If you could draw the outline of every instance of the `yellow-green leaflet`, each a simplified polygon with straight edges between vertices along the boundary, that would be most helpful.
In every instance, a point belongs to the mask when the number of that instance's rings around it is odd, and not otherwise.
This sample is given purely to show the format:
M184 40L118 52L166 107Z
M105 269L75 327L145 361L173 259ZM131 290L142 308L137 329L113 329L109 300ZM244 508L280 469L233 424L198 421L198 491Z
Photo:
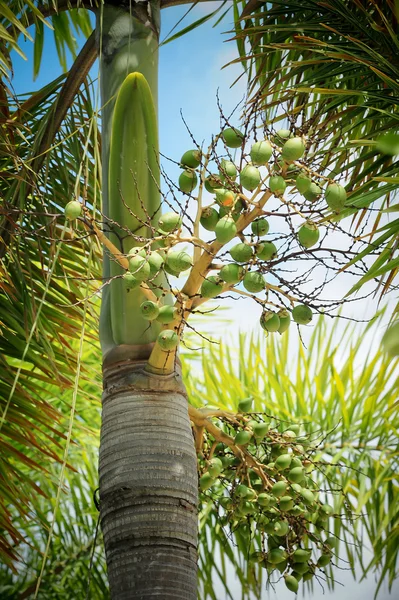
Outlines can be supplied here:
M127 235L129 229L138 236L152 237L151 230L142 224L148 220L147 215L156 215L152 222L156 225L160 212L159 178L157 116L151 91L146 79L140 72L128 74L121 86L116 101L112 123L109 160L108 203L108 218L124 227L113 230L123 238L123 252L127 253L136 244L133 239ZM110 299L110 311L112 332L115 343L134 345L154 342L161 328L155 324L148 328L148 322L141 317L139 307L145 298L141 289L127 291L121 278L111 282ZM125 271L112 259L110 265L110 276L120 275ZM120 240L114 232L109 237L116 247L120 248Z

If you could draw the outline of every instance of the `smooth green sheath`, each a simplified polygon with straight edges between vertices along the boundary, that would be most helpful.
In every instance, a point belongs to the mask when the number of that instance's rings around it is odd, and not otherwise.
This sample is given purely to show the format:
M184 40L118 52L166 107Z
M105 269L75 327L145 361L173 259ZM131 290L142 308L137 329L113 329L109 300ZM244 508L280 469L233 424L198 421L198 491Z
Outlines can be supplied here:
M122 225L124 229L117 228L108 234L111 241L126 254L135 244L133 238L126 236L126 227L136 235L151 237L151 230L140 223L140 219L147 220L142 204L144 204L150 216L157 212L153 222L154 226L160 216L159 173L158 160L157 103L159 12L159 2L151 2L151 27L142 23L139 13L115 6L105 5L96 13L101 25L102 35L99 41L102 126L103 192L102 212L113 221ZM122 347L124 355L135 357L136 351L142 354L144 346L149 347L156 339L160 329L157 323L148 328L148 322L140 316L140 305L146 299L139 288L128 291L119 277L103 288L100 324L100 337L104 359L118 347ZM104 279L123 274L124 270L104 252ZM118 237L117 232L123 236L123 246ZM139 218L132 216L124 204Z

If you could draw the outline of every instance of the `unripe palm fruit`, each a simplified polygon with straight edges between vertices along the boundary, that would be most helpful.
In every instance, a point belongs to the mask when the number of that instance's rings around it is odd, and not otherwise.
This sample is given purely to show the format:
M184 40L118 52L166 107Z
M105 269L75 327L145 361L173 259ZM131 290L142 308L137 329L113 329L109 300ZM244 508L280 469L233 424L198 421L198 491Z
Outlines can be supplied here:
M171 305L167 305L160 307L159 312L159 313L156 320L161 323L164 324L168 324L174 321L176 317L177 313L177 311L175 307Z
M289 139L285 142L283 146L281 155L283 159L289 161L296 160L300 159L303 155L305 151L305 145L302 138L298 137L293 138Z
M223 279L226 283L231 284L235 284L239 282L242 278L244 274L244 270L243 267L235 263L231 263L222 267L222 268L219 272L219 277Z
M268 432L270 428L270 426L266 423L255 423L252 428L255 436L255 437L260 438L264 438L265 436Z
M68 202L64 210L65 217L69 220L74 220L80 216L82 212L82 208L81 203L75 200L71 200L73 201Z
M237 445L243 445L248 444L252 437L252 432L246 430L242 430L236 435L234 439L234 443Z
M238 404L238 411L242 413L246 413L250 411L252 407L253 402L253 398L248 398L241 400Z
M258 293L265 288L265 280L262 274L258 272L247 272L243 280L243 284L246 290L251 293Z
M184 251L172 251L167 254L166 261L167 265L174 271L179 272L185 271L191 267L193 263L192 257Z
M205 188L208 192L213 193L215 193L215 190L222 187L222 182L219 175L217 174L210 174L205 180L204 182Z
M293 499L289 496L284 496L280 498L280 500L279 507L281 511L286 512L292 509L294 505L294 503Z
M305 488L303 488L300 494L302 498L303 503L307 506L310 506L314 504L315 498L314 494L309 490Z
M271 332L275 332L279 330L280 324L280 320L277 314L272 311L264 311L260 318L260 324L262 328L266 331Z
M281 129L276 131L276 137L280 138L281 140L285 140L289 138L291 134L290 135L290 130L286 129Z
M292 455L290 454L281 454L275 461L275 468L279 471L287 469L290 465L292 460Z
M242 170L240 174L240 183L244 189L251 191L255 190L261 182L261 175L258 168L248 163Z
M344 208L347 197L347 194L345 188L338 184L334 183L328 185L325 192L325 197L327 204L332 211L339 212Z
M250 492L250 488L243 484L239 484L236 488L234 494L239 498L247 498L248 493Z
M229 207L233 206L235 200L236 194L230 190L223 188L219 188L215 190L216 194L216 202L221 206Z
M328 565L331 561L332 557L332 554L330 553L323 553L319 558L317 562L317 566L319 567L323 567Z
M302 304L295 307L292 312L292 317L295 322L301 325L306 325L310 323L313 317L312 310L307 306Z
M215 228L215 232L217 241L224 244L228 242L235 237L237 232L237 228L234 219L227 215L221 218L218 222Z
M316 183L312 182L309 187L307 191L306 191L302 194L305 198L307 200L311 202L313 202L318 199L322 192L322 190Z
M150 321L155 320L158 316L159 312L159 308L157 304L155 302L149 301L144 301L140 306L140 310L141 316L145 319Z
M164 258L159 252L155 251L154 251L147 255L147 260L150 266L150 273L151 277L155 276L159 271L162 267L164 263Z
M243 243L239 243L231 248L229 252L232 259L237 262L244 263L248 262L253 256L253 252L252 248L249 244Z
M319 510L327 516L329 516L333 514L334 510L329 504L325 504L321 505Z
M278 333L282 334L283 333L288 330L291 320L290 314L287 310L283 309L277 313L280 321L279 329L278 327Z
M163 215L159 218L158 224L159 228L164 232L168 233L172 232L181 227L182 223L182 219L180 215L174 212L168 212Z
M271 494L276 497L280 497L284 495L286 492L287 488L287 484L283 481L279 481L273 485L270 491Z
M215 478L212 477L210 473L204 473L200 478L199 482L201 491L205 491L211 487L215 481Z
M384 335L382 339L382 344L384 349L389 355L393 357L395 356L399 356L399 321L388 328Z
M208 471L212 477L216 477L221 473L223 469L223 464L222 462L219 458L215 457L211 459L208 467Z
M219 215L217 211L213 207L207 206L202 209L200 220L201 225L208 231L214 231L217 223L219 219Z
M304 469L301 467L293 467L289 472L287 476L287 479L291 482L299 484L304 478Z
M197 184L198 180L197 176L195 172L191 170L185 170L180 174L178 183L179 185L179 189L183 192L189 194L193 191Z
M274 500L269 494L265 493L261 493L260 495L259 493L257 500L260 506L265 507L269 506L272 501Z
M219 277L213 276L209 276L202 282L200 293L205 298L213 298L217 296L222 291L224 283Z
M230 179L235 180L235 179L237 175L237 169L235 164L231 161L223 159L220 164L220 168L219 173L221 178L225 178L227 177Z
M316 225L310 221L306 221L300 228L298 232L298 239L300 243L303 247L308 249L313 246L318 242L319 238L319 231Z
M235 222L237 222L240 215L240 214L235 212L231 207L227 207L221 206L219 212L219 220L224 217L227 216L231 217L234 221Z
M279 175L273 175L269 180L269 188L270 190L273 194L282 195L286 189L287 185L283 177Z
M295 563L306 563L309 559L311 555L311 551L305 549L299 548L293 552L292 558Z
M126 272L123 276L123 278L124 284L127 290L131 290L136 288L139 287L141 282L135 278L133 274L129 272Z
M166 329L160 332L158 336L157 341L162 350L169 351L174 349L178 346L179 338L175 331Z
M302 575L308 571L309 569L309 565L305 562L295 562L293 566L293 567L295 570L295 572L299 573Z
M278 521L275 523L274 534L279 537L282 537L287 535L289 531L289 526L287 522L285 521ZM280 503L280 510L284 511L287 509L282 508L281 505L281 500ZM290 500L289 498L290 502L292 502L291 498Z
M233 148L237 148L242 146L244 139L244 135L238 130L234 128L226 128L222 133L222 137L226 145L227 146Z
M287 554L283 549L279 548L273 548L268 554L268 558L269 562L273 564L277 564L282 562L287 559Z
M146 259L147 258L137 255L129 259L129 270L134 276L138 281L143 281L147 280L150 276L150 265Z
M264 218L261 218L256 220L251 223L251 229L254 235L261 237L267 234L269 230L270 226L268 221Z
M180 276L180 271L173 270L166 262L163 266L165 272L173 276L178 277Z
M273 150L271 145L268 140L262 140L264 141L259 141L253 144L250 151L250 156L253 164L259 166L267 164L272 155Z
M336 537L331 536L327 537L324 543L326 545L331 548L335 548L337 545L337 539L335 538Z
M311 580L314 576L314 572L308 571L307 572L303 574L303 581L307 581Z
M277 257L277 249L273 242L263 242L258 244L256 248L256 254L259 259L268 261L273 259Z
M184 153L182 157L180 162L183 167L196 168L200 165L201 161L202 154L200 150L196 149L192 149L194 150L189 150Z
M304 173L299 173L295 180L296 184L296 186L300 194L303 194L308 191L310 187L312 182L310 178Z

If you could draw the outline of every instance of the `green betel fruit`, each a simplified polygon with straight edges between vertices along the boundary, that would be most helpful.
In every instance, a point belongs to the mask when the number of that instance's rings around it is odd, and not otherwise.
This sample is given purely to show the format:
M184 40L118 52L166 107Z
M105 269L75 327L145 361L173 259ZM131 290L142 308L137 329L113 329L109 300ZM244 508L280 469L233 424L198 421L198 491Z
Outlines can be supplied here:
M201 491L205 491L211 487L215 481L215 480L211 475L210 473L204 473L200 478L199 482Z
M384 335L382 339L382 344L385 351L392 357L399 356L399 321L388 328Z
M278 548L273 548L268 554L268 559L270 563L274 564L278 564L286 560L287 558L287 554L284 549Z
M234 238L237 233L237 229L236 224L233 218L227 215L219 220L215 228L215 232L217 241L224 244L228 242Z
M338 184L334 183L328 185L325 192L325 197L327 204L332 211L336 212L340 212L344 208L347 197L347 194L345 188Z
M164 232L168 233L172 232L181 227L182 223L182 219L180 215L174 212L168 212L163 215L159 218L158 224L159 228Z
M307 506L309 506L313 505L315 501L315 497L313 493L309 490L305 488L303 488L300 494L302 498L303 503Z
M265 288L265 280L262 274L258 272L250 272L245 275L243 280L243 284L246 290L251 293L258 293Z
M148 261L143 256L136 255L129 259L129 270L134 276L137 280L141 281L145 281L150 278L151 272L150 265Z
M233 148L237 148L241 147L244 141L244 135L238 130L234 128L226 128L222 133L222 137L226 145L227 146Z
M155 302L149 301L144 301L140 306L140 310L141 316L145 319L150 321L155 320L158 316L159 312L159 308L157 304Z
M286 129L280 129L276 131L276 137L280 139L281 140L285 140L289 138L291 134L290 135L290 130Z
M238 411L242 413L245 413L250 412L253 404L253 398L248 398L241 400L238 404Z
M123 279L124 283L126 289L129 290L135 289L139 287L141 282L135 278L133 274L129 272L127 272L123 275Z
M210 174L205 180L204 182L205 188L208 192L213 193L215 193L215 190L219 188L223 187L222 182L219 175L217 174Z
M283 177L279 175L273 175L269 180L269 188L272 193L276 195L281 195L285 192L287 185Z
M195 172L191 170L184 170L179 177L178 185L180 190L185 193L189 194L193 191L197 184L198 180L197 176Z
M317 562L317 566L319 567L323 567L328 565L331 562L332 558L332 554L330 553L323 553L319 558Z
M287 479L291 482L299 484L303 480L305 475L304 470L302 467L293 467L289 472L287 476Z
M274 484L271 489L270 492L273 496L278 497L284 496L286 492L287 488L287 484L283 481L279 481Z
M261 175L259 169L251 164L247 164L242 170L240 174L240 182L243 188L247 190L252 191L257 188L261 181Z
M288 330L291 320L290 314L287 310L283 309L277 313L280 321L280 325L277 332L281 334Z
M237 264L233 263L223 266L219 273L219 277L229 284L235 284L239 282L242 278L244 274L244 270L242 266Z
M305 151L305 145L303 139L299 137L295 137L287 140L283 145L281 155L283 159L287 161L291 161L300 159L303 155Z
M295 180L296 186L300 194L303 194L308 191L312 183L311 179L304 173L299 173Z
M174 350L177 346L179 341L179 337L175 331L166 329L160 332L158 336L157 341L162 350L167 351Z
M280 498L279 509L284 512L291 510L293 508L294 504L294 500L289 496L284 496Z
M201 161L202 154L200 150L196 149L192 149L194 150L189 150L184 153L182 157L180 162L183 167L196 168L200 165Z
M303 575L305 573L309 570L309 565L305 562L301 563L297 562L295 563L294 563L293 567L297 573L299 573Z
M272 498L269 494L264 493L260 493L262 494L259 494L257 500L260 506L264 507L268 507L273 499Z
M260 324L262 328L266 331L271 332L275 332L279 330L280 324L280 320L278 315L272 311L264 311L260 318Z
M223 464L222 462L219 458L215 457L210 460L208 467L208 471L212 477L217 477L223 470Z
M64 210L65 217L69 220L74 220L80 216L82 212L82 207L80 203L77 201L73 200L69 202L68 202Z
M165 272L176 277L178 277L180 276L180 272L175 270L171 269L169 265L165 263L163 266Z
M277 258L277 249L274 243L270 242L263 242L258 244L256 248L256 254L259 259L267 261Z
M220 206L229 207L233 206L235 200L236 194L230 190L223 188L219 188L215 190L216 196L216 201Z
M329 504L325 504L321 505L319 510L327 516L329 516L333 514L334 510Z
M255 436L255 437L260 438L264 438L268 432L270 428L269 424L263 423L255 423L252 428Z
M319 231L317 227L313 222L307 221L300 228L298 232L298 239L300 243L303 247L307 249L312 247L318 242L319 238Z
M285 521L277 521L275 525L274 532L275 536L282 537L287 535L289 531L289 526L287 522ZM281 500L280 503L280 510L284 510L281 506ZM291 498L290 501L292 502Z
M290 465L292 460L292 455L290 454L283 454L276 458L275 463L275 468L279 471L287 469Z
M253 254L252 248L249 244L243 243L239 243L231 248L229 252L232 259L237 262L244 263L248 262L252 258Z
M216 276L209 276L203 281L200 292L204 298L213 298L220 294L223 288L224 283L223 280Z
M261 218L256 220L251 223L251 229L254 235L261 237L267 234L269 230L270 226L268 221L264 218Z
M163 324L168 324L174 321L177 315L177 311L175 307L171 305L166 305L159 308L159 313L157 317L157 321Z
M337 545L337 540L335 537L331 536L327 537L324 543L326 545L330 548L335 548Z
M223 159L220 164L220 168L219 173L221 178L225 178L227 177L232 180L235 180L237 175L237 169L235 164L231 161Z
M208 231L214 231L216 227L217 223L219 219L219 215L217 211L213 207L207 206L202 209L200 220L201 225Z
M239 484L236 488L234 494L239 498L243 498L241 499L247 498L248 495L250 491L250 488L247 486L243 484Z
M307 200L311 202L312 202L316 201L321 194L322 190L316 183L312 182L309 187L307 191L306 191L302 194L305 198Z
M252 437L252 432L246 430L242 430L236 435L234 439L234 443L237 445L243 445L248 444Z
M273 151L272 147L268 140L262 140L264 141L259 141L253 144L250 151L250 156L253 164L259 166L267 164L272 155Z
M302 325L306 325L310 323L313 317L312 310L307 306L302 304L295 307L292 312L292 317L294 321L298 324Z
M171 271L181 272L185 271L191 267L193 263L192 257L187 253L183 251L172 251L167 254L166 260L166 264L173 270Z
M151 277L155 276L160 270L162 267L164 263L164 258L161 254L156 251L154 251L147 255L147 260L150 266L150 273Z
M311 555L311 551L306 549L299 548L293 552L292 558L295 563L307 563Z

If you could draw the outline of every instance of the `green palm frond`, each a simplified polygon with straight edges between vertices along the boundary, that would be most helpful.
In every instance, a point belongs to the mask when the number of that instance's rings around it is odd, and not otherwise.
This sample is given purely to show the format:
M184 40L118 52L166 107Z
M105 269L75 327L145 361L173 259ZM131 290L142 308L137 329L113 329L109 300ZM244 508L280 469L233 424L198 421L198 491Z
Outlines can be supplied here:
M398 229L395 224L389 225L389 233L384 240L377 243L375 237L379 220L391 205L397 189L397 165L392 156L378 152L378 141L385 133L399 130L399 69L398 50L399 46L398 23L394 4L389 0L363 5L355 1L332 0L326 4L317 0L306 0L302 2L279 1L272 4L256 2L243 3L235 2L236 18L235 37L240 57L233 62L241 61L246 68L252 97L248 102L253 111L263 111L267 127L288 125L312 138L312 155L319 168L325 168L329 177L344 177L348 196L347 208L340 215L340 220L352 216L352 229L361 231L369 243L367 255L371 255L378 247L379 259L373 265L373 275L378 281L381 294L390 289L397 274ZM367 215L376 210L380 211L379 217L373 221L366 231L362 230Z
M184 374L190 400L198 408L205 401L222 409L236 411L239 400L252 395L255 400L254 411L264 412L286 422L302 423L308 435L320 445L311 458L325 463L316 476L322 488L343 489L349 504L346 508L339 495L335 496L335 513L345 513L347 520L331 522L339 542L338 556L334 561L338 566L363 569L364 574L376 570L380 586L385 577L391 587L398 571L399 526L399 480L397 470L399 455L398 440L399 419L395 407L399 385L398 360L393 361L379 349L370 350L367 340L381 330L378 320L362 331L348 326L343 334L337 326L330 328L321 317L314 329L308 348L293 345L288 333L278 339L270 335L268 340L241 335L236 348L223 344L216 348L209 345L203 352L198 371L201 375L196 376L188 358L184 358ZM213 598L209 581L219 580L228 588L228 582L220 569L220 564L231 563L246 593L259 594L267 579L267 573L259 566L247 563L248 553L261 548L258 534L249 527L230 531L228 524L223 522L223 511L218 505L217 498L208 493L203 498L200 522L200 579L204 598ZM367 564L362 545L371 546L374 558Z

